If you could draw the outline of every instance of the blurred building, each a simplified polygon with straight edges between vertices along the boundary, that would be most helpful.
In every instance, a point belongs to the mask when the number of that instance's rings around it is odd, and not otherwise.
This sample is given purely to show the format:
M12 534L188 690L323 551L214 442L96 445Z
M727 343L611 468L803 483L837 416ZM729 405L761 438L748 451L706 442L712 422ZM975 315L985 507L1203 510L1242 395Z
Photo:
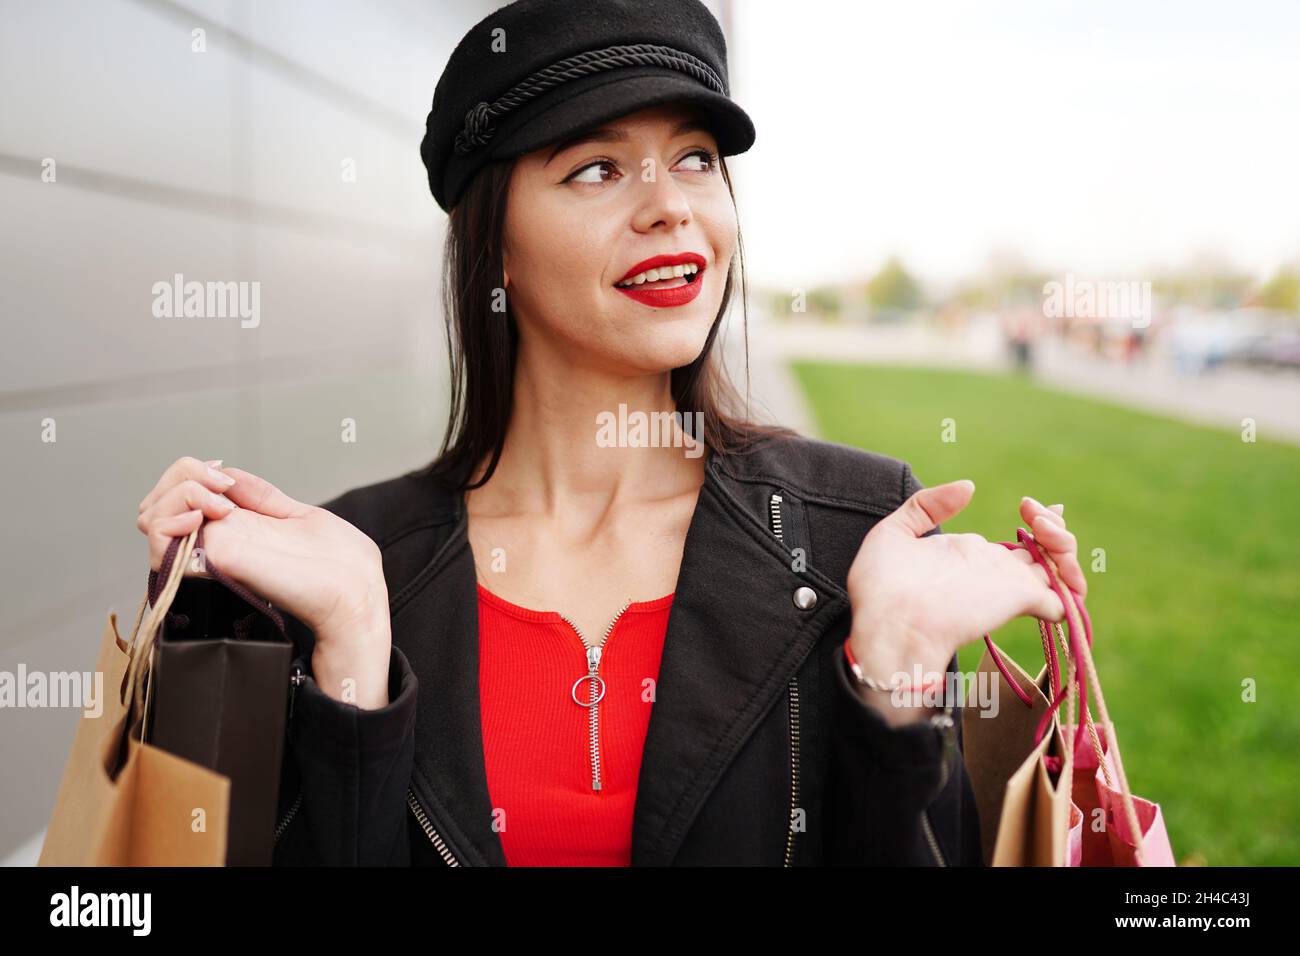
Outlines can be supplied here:
M0 638L0 671L88 671L110 606L128 629L147 582L146 544L135 527L136 507L169 463L183 454L215 459L262 474L298 499L316 504L354 485L390 476L432 458L444 429L446 364L437 272L445 217L429 194L417 148L439 71L461 34L496 5L482 0L388 0L384 3L226 0L47 0L5 4L0 43L0 180L3 346L0 350L0 423L5 503L0 519L4 623ZM0 709L0 860L34 862L80 711L65 709ZM243 291L258 314L159 317L176 282Z

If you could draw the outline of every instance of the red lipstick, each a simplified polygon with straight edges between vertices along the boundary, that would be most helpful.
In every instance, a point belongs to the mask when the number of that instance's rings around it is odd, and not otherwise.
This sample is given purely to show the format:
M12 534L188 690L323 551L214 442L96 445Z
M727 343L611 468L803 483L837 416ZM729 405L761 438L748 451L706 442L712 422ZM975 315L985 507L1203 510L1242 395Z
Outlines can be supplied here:
M653 307L671 307L683 305L695 299L702 288L701 278L708 264L702 255L688 252L676 254L655 256L635 264L617 281L622 282L650 269L689 264L695 265L698 271L692 275L681 277L681 284L670 287L661 287L657 282L616 288L620 292L637 301Z

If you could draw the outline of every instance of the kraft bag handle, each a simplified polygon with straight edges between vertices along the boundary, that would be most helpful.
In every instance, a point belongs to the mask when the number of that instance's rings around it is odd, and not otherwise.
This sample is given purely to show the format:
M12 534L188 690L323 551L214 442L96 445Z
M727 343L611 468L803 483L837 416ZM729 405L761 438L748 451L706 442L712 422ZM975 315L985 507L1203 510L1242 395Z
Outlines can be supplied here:
M175 550L169 545L168 552L175 560L166 566L167 575L158 575L163 582L141 625L133 632L130 653L120 689L121 702L128 705L128 713L141 715L140 742L144 742L146 737L145 722L147 715L142 708L148 701L142 699L143 684L148 676L151 652L167 613L174 600L199 535L201 526L180 539L174 539ZM132 727L128 718L127 727Z

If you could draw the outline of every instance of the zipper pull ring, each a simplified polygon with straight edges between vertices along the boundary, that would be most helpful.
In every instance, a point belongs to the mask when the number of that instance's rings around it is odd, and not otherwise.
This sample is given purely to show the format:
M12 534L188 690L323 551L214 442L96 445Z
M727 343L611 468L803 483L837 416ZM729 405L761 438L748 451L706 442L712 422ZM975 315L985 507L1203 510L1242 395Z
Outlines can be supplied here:
M577 679L571 687L571 695L575 703L582 707L593 708L603 699L605 693L605 683L603 679L593 671ZM583 700L578 698L578 688L586 681L593 681L596 689L594 698Z

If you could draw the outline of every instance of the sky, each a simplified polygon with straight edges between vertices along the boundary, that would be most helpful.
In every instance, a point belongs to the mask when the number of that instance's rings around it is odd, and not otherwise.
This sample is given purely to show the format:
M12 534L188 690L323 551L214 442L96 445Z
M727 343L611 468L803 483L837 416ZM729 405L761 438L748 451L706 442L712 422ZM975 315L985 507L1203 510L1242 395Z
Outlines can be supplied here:
M1264 278L1281 264L1300 260L1300 1L1237 0L1207 2L1015 0L880 2L733 0L730 59L733 97L752 115L758 135L752 150L733 160L747 260L756 284L802 286L869 275L892 253L923 278L942 285L982 271L993 255L1013 255L1048 271L1112 278L1148 278L1152 272L1209 256Z

